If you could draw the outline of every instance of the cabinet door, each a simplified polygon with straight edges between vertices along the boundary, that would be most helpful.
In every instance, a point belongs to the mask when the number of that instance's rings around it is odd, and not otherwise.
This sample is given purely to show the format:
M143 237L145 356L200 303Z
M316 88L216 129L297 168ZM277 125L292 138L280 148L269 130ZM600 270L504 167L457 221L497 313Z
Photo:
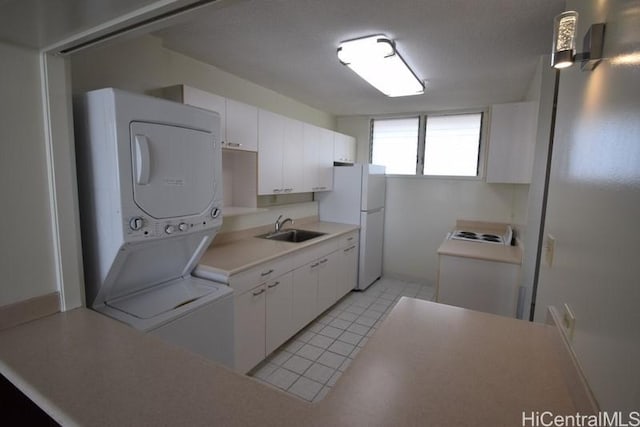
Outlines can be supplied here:
M318 175L319 164L318 157L318 149L320 138L320 133L321 129L319 127L305 123L303 126L303 138L304 170L303 191L308 192L315 191L319 188Z
M358 244L354 244L339 251L340 255L339 260L337 287L336 291L338 300L355 288L357 283L358 265Z
M296 331L302 328L316 317L317 301L318 267L320 263L316 260L293 271L293 324Z
M226 146L226 100L224 97L210 93L194 88L188 86L182 85L182 102L186 104L216 112L220 115L220 123L221 129L220 136L223 146Z
M259 110L259 139L258 162L258 195L277 194L281 194L283 190L282 173L283 169L284 129L284 118L277 114L264 110Z
M530 183L532 172L537 126L537 103L530 102L492 105L491 117L488 160L487 164L486 181L493 183Z
M343 148L345 150L345 154L346 162L351 163L355 163L356 159L356 142L355 138L350 136L346 136L345 145Z
M304 139L303 123L297 120L283 117L284 136L282 156L282 176L283 192L288 193L303 192L305 167L304 160L304 150L303 137Z
M258 108L253 106L229 99L226 100L226 141L225 148L238 149L248 151L258 151Z
M317 181L317 191L330 191L333 187L333 168L334 146L334 132L327 129L320 129L320 138L318 143L317 154L318 158L317 163L317 172L318 176Z
M266 286L262 284L243 294L235 297L234 333L235 347L235 370L244 374L265 358L265 300Z
M266 283L266 355L268 355L276 349L295 333L293 321L293 273L291 272Z
M318 269L318 291L316 315L317 316L336 302L338 297L337 287L337 283L339 279L340 260L339 259L342 251L336 251L320 259Z
M348 135L343 134L336 132L334 134L334 162L350 163L354 163L356 155L356 145L355 138Z

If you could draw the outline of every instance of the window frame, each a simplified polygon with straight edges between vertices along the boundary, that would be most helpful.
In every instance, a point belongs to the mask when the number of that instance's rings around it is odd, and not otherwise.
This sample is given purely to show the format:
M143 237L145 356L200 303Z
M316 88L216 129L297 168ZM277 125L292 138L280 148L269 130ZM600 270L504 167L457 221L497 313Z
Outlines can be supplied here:
M419 117L418 142L416 157L416 163L415 174L411 175L405 174L389 174L386 176L416 179L434 179L480 181L485 180L485 175L487 156L489 112L488 108L479 108L412 113L382 115L370 116L369 141L369 162L372 162L373 146L373 129L375 120L410 118ZM426 126L428 117L433 117L457 115L470 114L477 114L481 114L478 157L478 170L476 176L451 175L434 175L424 174L424 169L426 150Z

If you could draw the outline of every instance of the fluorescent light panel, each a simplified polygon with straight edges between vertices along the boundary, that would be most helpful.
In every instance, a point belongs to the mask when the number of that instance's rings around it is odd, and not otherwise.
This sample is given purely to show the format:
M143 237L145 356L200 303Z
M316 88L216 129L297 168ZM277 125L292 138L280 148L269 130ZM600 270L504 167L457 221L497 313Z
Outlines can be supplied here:
M383 35L374 35L358 39L342 42L338 49L338 57L343 64L348 66L362 78L387 96L394 97L416 95L424 93L424 85L411 70L397 52L393 43L389 38Z

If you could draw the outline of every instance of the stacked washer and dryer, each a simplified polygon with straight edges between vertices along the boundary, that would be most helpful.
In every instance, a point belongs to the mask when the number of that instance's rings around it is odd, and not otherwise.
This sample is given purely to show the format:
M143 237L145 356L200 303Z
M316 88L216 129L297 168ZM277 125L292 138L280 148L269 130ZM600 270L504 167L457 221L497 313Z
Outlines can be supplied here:
M74 114L83 253L87 305L96 311L233 368L233 291L225 285L191 276L192 271L222 224L222 185L220 117L215 113L168 101L109 88L89 92L74 99Z

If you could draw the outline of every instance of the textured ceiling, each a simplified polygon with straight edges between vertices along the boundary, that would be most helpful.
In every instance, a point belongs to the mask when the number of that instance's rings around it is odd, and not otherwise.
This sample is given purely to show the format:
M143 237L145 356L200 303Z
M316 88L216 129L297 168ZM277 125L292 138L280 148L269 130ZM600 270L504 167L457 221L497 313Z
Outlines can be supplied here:
M564 9L564 0L251 0L246 0L217 10L203 11L195 20L157 32L167 47L216 66L231 73L317 108L337 115L390 113L441 110L483 106L495 103L521 100L530 82L540 55L550 52L553 17ZM425 94L412 97L386 98L337 61L335 52L339 41L381 32L396 40L398 50L420 78L428 81Z

